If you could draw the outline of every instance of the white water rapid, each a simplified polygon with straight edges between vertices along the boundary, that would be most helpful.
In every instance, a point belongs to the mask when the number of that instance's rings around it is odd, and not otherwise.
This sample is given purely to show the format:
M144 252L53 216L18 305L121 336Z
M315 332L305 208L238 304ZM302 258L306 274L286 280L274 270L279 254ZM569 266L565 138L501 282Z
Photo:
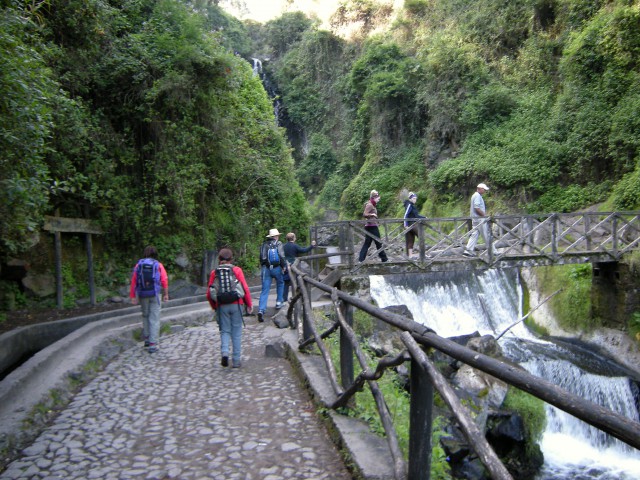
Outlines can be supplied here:
M477 332L497 336L522 317L522 291L516 271L487 270L481 274L470 273L414 275L374 276L370 278L371 295L380 307L406 304L416 321L428 326L444 337L456 336ZM560 386L571 392L638 421L638 413L629 380L613 368L608 369L586 352L539 340L531 334L522 322L508 331L500 340L504 353L532 373ZM537 480L640 480L640 452L554 407L547 405L547 427L540 444L546 461Z

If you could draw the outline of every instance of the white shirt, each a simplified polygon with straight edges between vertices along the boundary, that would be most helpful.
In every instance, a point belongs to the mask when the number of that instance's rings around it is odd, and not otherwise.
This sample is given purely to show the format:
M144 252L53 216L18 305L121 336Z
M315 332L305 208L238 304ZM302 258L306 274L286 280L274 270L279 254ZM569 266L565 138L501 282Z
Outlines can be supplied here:
M470 217L480 217L476 211L476 209L481 210L486 215L486 209L484 201L482 195L477 191L471 196L470 213Z

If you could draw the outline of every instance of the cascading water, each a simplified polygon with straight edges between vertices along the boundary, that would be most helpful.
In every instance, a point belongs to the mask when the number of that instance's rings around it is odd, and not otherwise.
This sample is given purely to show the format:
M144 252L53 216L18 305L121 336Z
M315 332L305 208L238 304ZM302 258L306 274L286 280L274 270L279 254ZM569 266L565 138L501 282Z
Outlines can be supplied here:
M522 292L516 270L488 270L481 274L467 273L446 273L415 275L371 276L370 291L379 306L406 305L416 321L430 327L442 336L447 337L474 333L500 335L522 316ZM523 323L517 323L501 338L500 343L506 356L516 361L533 374L541 377L565 389L637 421L639 416L630 380L621 373L622 369L584 350L554 343L541 341L531 334ZM640 452L554 407L547 405L547 427L540 444L546 461L537 480L564 479L625 480L640 479Z

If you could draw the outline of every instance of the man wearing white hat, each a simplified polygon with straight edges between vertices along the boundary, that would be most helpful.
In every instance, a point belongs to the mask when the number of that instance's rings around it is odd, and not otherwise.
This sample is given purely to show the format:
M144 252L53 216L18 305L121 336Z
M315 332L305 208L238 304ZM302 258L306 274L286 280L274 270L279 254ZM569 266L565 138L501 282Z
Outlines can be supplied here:
M464 256L471 257L475 256L474 251L480 234L487 245L489 236L488 228L486 207L482 195L490 189L486 184L480 183L477 187L476 192L472 195L470 205L470 215L472 219L472 224L473 230L463 253Z
M276 309L280 309L283 305L284 282L283 275L287 268L287 264L282 242L279 241L279 231L274 228L269 230L268 234L260 249L261 278L262 288L259 302L258 321L263 323L268 301L268 297L272 282L272 278L276 280L276 290L277 294L276 303Z

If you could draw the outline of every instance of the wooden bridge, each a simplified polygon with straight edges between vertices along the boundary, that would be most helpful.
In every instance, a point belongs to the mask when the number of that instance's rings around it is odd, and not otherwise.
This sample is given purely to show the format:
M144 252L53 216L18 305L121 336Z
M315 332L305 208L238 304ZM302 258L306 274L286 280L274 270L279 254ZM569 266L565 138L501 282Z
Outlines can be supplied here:
M477 254L473 259L461 255L472 232L484 226L472 227L471 217L435 218L415 219L415 224L407 229L402 219L379 219L382 247L379 251L373 243L364 262L359 263L357 256L365 236L372 236L364 229L365 221L341 221L315 224L311 229L311 237L334 256L332 263L345 267L353 274L363 267L389 273L396 271L438 271L462 269L478 269L582 263L615 262L628 252L640 249L640 212L587 212L560 214L514 215L497 215L486 218L489 234L486 244L479 243ZM405 234L413 228L418 236L414 245L415 256L408 256L405 249ZM381 265L377 254L384 249L390 261Z
M517 267L564 264L617 262L625 255L640 248L640 212L586 212L571 214L523 215L504 215L487 218L489 236L474 258L461 255L474 228L469 217L416 219L414 226L418 235L414 248L419 255L409 257L404 249L407 230L402 219L380 219L381 247L378 251L373 243L364 262L357 262L361 246L368 233L364 228L365 221L344 221L316 224L311 229L311 237L327 252L302 257L312 265L311 273L298 268L298 261L291 267L293 296L286 314L291 326L296 329L301 322L299 349L304 352L315 345L323 358L332 394L324 407L338 409L353 401L355 393L367 387L374 399L393 460L394 478L402 479L430 478L434 396L436 391L455 417L458 427L492 479L509 480L513 478L449 383L435 366L431 353L435 349L459 361L543 400L635 448L640 449L640 424L590 401L572 394L549 382L501 360L487 356L442 337L428 327L398 314L383 310L358 297L357 292L342 291L345 276L358 275ZM390 369L404 363L410 363L410 402L407 452L402 452L386 400L377 382ZM392 327L405 347L400 353L388 354L374 362L366 356L361 339L354 331L355 310L362 311ZM335 315L323 310L322 319L330 318L334 322L330 326L318 321L313 312L312 301L316 292L330 295ZM333 359L325 340L335 333L339 335L337 360ZM328 258L332 272L320 271L319 261ZM389 260L382 263L377 254L384 249Z

